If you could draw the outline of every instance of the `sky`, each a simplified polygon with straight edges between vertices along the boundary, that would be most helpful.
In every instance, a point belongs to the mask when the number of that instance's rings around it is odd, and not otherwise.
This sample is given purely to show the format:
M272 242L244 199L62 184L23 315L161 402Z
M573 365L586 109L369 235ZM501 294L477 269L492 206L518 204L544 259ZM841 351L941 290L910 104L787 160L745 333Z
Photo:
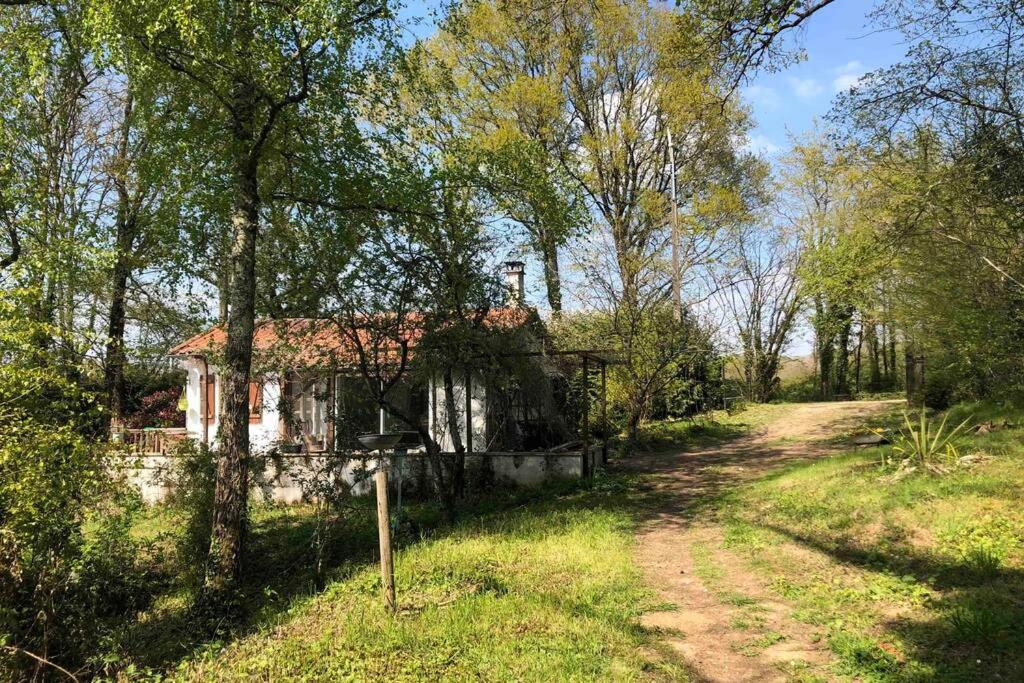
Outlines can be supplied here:
M828 112L835 95L846 90L867 72L893 64L903 57L905 49L899 34L875 31L868 24L867 13L874 4L863 0L839 0L812 17L804 30L789 37L789 46L800 45L806 54L806 59L778 73L761 73L743 91L744 98L751 107L757 125L750 133L749 148L772 157L789 147L790 138L812 128L816 119L823 119Z
M897 63L904 55L906 47L899 33L877 31L871 26L867 15L875 5L874 0L837 0L810 18L803 28L786 36L785 46L803 50L805 58L781 71L757 74L742 90L743 97L751 110L755 125L750 132L746 147L770 160L776 159L788 149L793 139L810 130L829 113L835 95L852 87L865 73ZM441 7L436 0L411 0L400 12L400 21L405 27L407 41L429 36L434 30L434 17ZM539 262L524 253L527 264L527 301L543 308L544 292ZM788 353L795 356L810 354L812 344L805 330L800 330ZM563 280L571 280L571 273L563 273Z

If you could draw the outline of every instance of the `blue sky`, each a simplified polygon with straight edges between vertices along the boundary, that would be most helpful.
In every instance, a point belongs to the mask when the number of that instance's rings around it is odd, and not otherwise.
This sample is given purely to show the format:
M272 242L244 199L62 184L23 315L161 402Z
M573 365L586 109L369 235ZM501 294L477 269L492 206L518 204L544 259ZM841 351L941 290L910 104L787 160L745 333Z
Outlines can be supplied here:
M877 32L868 25L867 14L874 4L863 0L839 0L812 17L804 30L788 37L788 46L800 45L806 54L807 59L778 73L759 74L744 90L744 98L751 107L757 124L750 136L750 147L771 156L787 148L790 137L812 128L815 119L821 119L828 113L833 99L838 92L848 89L864 73L893 64L903 57L905 50L901 35L891 32Z

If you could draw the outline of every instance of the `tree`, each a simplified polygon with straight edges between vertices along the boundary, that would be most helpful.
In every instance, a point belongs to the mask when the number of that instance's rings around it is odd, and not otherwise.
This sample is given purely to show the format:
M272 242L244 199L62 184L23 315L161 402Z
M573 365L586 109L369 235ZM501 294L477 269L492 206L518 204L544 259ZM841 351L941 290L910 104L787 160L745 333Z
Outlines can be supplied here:
M223 392L224 417L220 433L215 508L205 595L215 605L228 599L241 572L247 511L248 393L256 297L256 256L262 210L273 195L274 174L302 169L303 155L311 155L318 141L305 138L307 131L324 131L325 125L312 125L322 116L336 116L335 127L355 129L349 93L358 93L366 63L357 49L387 35L376 30L389 16L384 3L329 3L313 6L301 3L267 3L245 0L223 4L210 2L169 5L161 2L133 3L112 0L91 6L91 20L117 63L141 78L158 79L173 86L176 96L187 99L193 106L192 134L208 142L216 154L210 172L224 179L223 190L229 196L230 244Z
M800 53L785 48L784 40L787 35L803 28L811 18L832 4L836 0L694 0L686 5L686 11L695 19L691 25L702 33L706 50L716 55L732 91L761 69L779 69L801 58Z
M743 377L748 400L765 403L776 397L780 388L778 373L803 302L799 276L802 252L801 235L786 228L772 225L767 229L756 224L737 229L731 238L732 248L722 267L713 273L717 279L716 300L731 314L738 333Z
M465 137L467 152L477 155L486 172L481 178L495 201L495 210L522 226L543 267L548 305L556 315L562 310L563 299L558 251L583 223L582 203L578 189L559 164L559 155L569 133L563 91L564 70L561 44L554 29L561 10L557 4L546 7L484 2L456 5L446 17L440 31L417 51L422 73L434 86L434 99L444 110L434 107L435 119L444 119L449 127Z
M876 217L880 239L892 249L896 266L896 284L885 289L885 314L899 322L907 351L929 355L930 400L938 405L956 396L969 397L1007 391L1015 385L1013 363L1020 328L1019 300L1024 289L1020 255L1021 236L1017 219L1024 138L1021 96L1024 74L1020 37L1024 19L1014 3L973 0L953 2L907 1L880 6L873 17L879 27L903 32L909 46L902 62L867 75L836 107L832 119L849 127L849 136L871 161L873 181L883 199ZM896 352L891 328L885 331L889 349L879 359L893 372ZM869 329L868 334L882 348L881 334Z
M834 144L818 132L795 144L782 177L782 185L788 189L782 208L784 220L801 235L806 247L800 270L802 289L808 300L815 337L819 394L823 398L850 394L849 380L852 331L856 311L872 311L888 252L876 240L872 223L874 194L867 162L851 150Z
M145 89L134 87L129 77L111 76L113 83L105 92L111 123L102 165L112 189L112 263L109 274L109 297L104 362L104 388L112 431L121 428L126 417L126 371L128 357L125 346L125 333L132 296L145 288L135 277L145 271L160 271L163 277L173 279L176 273L189 273L189 264L174 263L183 246L178 223L183 195L189 188L189 179L174 153L180 140L175 133L180 129L170 121L183 115L183 111L154 88Z
M103 251L97 247L103 231L105 177L99 165L106 126L101 108L90 107L86 94L95 93L100 72L90 58L81 29L83 7L73 4L66 6L28 6L3 9L0 13L0 40L4 42L0 68L5 76L0 87L0 101L4 104L0 140L0 220L10 240L10 250L3 258L15 285L33 285L38 299L30 304L36 321L49 324L36 329L54 337L37 339L39 344L58 348L66 368L75 368L90 336L88 323L97 314L98 298L89 298L104 270Z

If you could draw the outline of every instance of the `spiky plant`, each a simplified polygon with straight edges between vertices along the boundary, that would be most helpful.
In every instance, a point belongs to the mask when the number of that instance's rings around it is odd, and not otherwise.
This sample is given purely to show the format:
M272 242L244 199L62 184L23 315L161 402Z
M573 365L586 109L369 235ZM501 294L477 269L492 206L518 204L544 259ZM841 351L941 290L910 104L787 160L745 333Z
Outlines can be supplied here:
M904 421L905 427L900 433L893 447L893 454L909 464L926 467L933 470L940 468L940 462L953 463L958 459L959 453L956 447L956 441L968 425L970 418L966 419L951 430L946 431L948 413L936 427L934 421L929 421L922 410L916 426L911 420L908 414L904 411Z

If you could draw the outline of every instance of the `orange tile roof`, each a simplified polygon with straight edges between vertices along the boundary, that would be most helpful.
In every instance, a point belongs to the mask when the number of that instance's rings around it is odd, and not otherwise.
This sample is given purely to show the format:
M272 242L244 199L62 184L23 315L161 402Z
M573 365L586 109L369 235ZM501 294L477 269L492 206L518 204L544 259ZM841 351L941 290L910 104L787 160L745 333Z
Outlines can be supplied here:
M381 330L374 330L372 325L354 330L329 319L292 318L288 319L266 319L257 321L254 333L253 350L258 355L278 356L304 364L332 363L340 360L355 361L358 357L358 346L354 343L353 332L357 333L360 344L367 354L383 351L397 353L400 348L393 331L383 324ZM218 353L223 347L227 337L225 326L219 325L186 340L171 349L169 356L192 356ZM535 313L530 309L518 307L502 307L488 310L483 321L488 328L509 330L525 325ZM420 314L407 315L409 327L398 335L412 348L424 333L420 323L424 317Z

